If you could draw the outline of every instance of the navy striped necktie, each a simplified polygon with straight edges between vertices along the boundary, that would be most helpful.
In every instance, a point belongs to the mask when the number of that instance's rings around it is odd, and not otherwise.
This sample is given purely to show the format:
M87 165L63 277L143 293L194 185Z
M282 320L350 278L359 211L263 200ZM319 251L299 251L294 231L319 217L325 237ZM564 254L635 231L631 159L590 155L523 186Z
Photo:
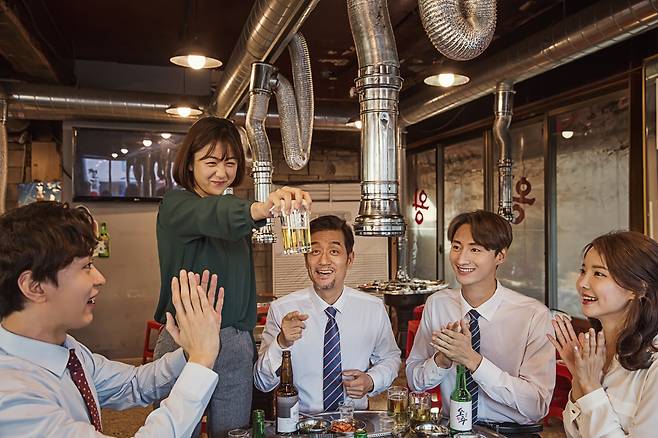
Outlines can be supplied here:
M478 319L480 315L475 309L471 309L468 313L470 317L469 325L469 329L471 333L471 344L474 351L478 353L480 352L480 331ZM479 385L473 379L470 371L466 370L466 386L472 398L472 420L474 424L477 420L478 408Z
M336 411L339 402L343 401L342 376L342 372L340 348L340 336L338 327L335 318L337 310L330 306L325 309L328 318L325 329L324 340L323 373L323 399L324 411Z

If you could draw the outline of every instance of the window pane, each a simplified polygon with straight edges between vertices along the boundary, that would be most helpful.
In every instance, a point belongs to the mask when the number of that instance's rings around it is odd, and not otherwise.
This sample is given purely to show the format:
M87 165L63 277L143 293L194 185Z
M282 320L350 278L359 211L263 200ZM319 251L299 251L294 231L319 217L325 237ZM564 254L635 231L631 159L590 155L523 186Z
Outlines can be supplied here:
M574 315L582 316L578 295L575 286L582 260L582 248L596 236L615 230L628 228L629 130L628 96L624 92L611 95L568 112L555 116L552 124L555 128L551 135L551 145L557 148L557 164L556 182L557 186L558 308Z
M406 215L409 228L408 236L410 251L410 276L423 279L437 279L437 211L436 188L436 150L432 149L418 154L410 155L408 161L408 202Z
M450 243L447 239L446 232L450 221L459 213L484 208L483 146L482 137L472 140L444 147L444 226L443 235L445 256L444 261L445 280L452 286L456 286L455 277L449 262Z
M513 225L513 241L504 264L500 267L497 276L503 285L545 303L545 267L544 214L544 171L542 122L531 124L510 129L512 140L513 180L512 184L515 218ZM495 183L494 207L497 212L499 199L497 174L495 170L496 185ZM497 147L495 153L495 163L499 156Z

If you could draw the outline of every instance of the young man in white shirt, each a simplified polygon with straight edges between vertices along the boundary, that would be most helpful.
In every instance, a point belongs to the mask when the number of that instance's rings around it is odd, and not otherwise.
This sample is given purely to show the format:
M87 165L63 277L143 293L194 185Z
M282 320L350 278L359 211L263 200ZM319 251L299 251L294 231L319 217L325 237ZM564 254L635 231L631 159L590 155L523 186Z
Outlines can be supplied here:
M467 385L473 397L473 419L480 422L530 424L538 422L547 414L555 382L555 350L545 335L553 332L549 309L538 301L504 287L496 279L497 268L504 262L512 239L512 230L508 221L493 213L479 210L474 212L463 213L454 218L448 227L448 237L451 242L449 260L461 288L439 291L428 298L417 335L406 366L407 381L414 390L426 390L440 385L444 413L448 412L450 395L455 386L456 364L464 365L467 370Z
M177 313L175 319L168 313L166 328L181 348L152 363L138 367L111 361L92 352L67 333L71 330L79 329L91 323L96 302L105 279L93 264L92 253L97 243L94 220L87 211L54 202L38 202L11 211L0 218L0 377L0 437L52 437L56 438L103 437L100 407L120 409L147 405L170 394L147 418L145 425L138 430L134 437L189 437L200 419L219 378L212 368L218 354L223 290L218 291L216 308L212 307L218 278L205 272L201 281L194 274L181 271L180 280L172 278L173 301ZM210 279L210 293L205 296Z
M389 319L381 300L366 293L344 286L345 277L354 260L354 237L351 227L343 220L335 216L323 216L311 221L311 252L305 256L306 267L313 286L292 293L273 302L269 311L257 362L254 368L255 386L262 391L270 391L278 385L282 354L283 350L291 350L294 383L299 392L301 412L308 413L335 411L339 403L351 399L357 409L367 409L367 398L388 388L398 373L401 361L400 351L395 342Z

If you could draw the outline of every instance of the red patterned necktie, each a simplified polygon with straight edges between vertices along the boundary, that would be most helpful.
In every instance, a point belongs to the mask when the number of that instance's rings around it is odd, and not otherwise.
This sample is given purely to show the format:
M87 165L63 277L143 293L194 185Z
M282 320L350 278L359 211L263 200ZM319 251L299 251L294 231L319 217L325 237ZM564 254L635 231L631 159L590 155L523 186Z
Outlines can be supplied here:
M83 367L75 354L75 349L70 349L69 359L67 365L72 380L79 391L84 401L91 419L91 423L99 433L102 429L99 412L84 373Z

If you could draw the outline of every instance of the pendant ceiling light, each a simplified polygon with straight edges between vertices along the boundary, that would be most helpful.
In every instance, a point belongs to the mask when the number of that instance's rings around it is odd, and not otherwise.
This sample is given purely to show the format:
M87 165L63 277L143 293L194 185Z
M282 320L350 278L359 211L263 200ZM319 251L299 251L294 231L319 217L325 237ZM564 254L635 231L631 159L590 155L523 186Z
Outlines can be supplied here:
M217 58L212 56L210 49L200 42L198 35L190 31L190 21L193 25L197 22L196 18L197 14L196 1L188 1L187 4L183 31L182 33L184 44L170 59L173 64L197 70L217 68L221 66L222 62Z

